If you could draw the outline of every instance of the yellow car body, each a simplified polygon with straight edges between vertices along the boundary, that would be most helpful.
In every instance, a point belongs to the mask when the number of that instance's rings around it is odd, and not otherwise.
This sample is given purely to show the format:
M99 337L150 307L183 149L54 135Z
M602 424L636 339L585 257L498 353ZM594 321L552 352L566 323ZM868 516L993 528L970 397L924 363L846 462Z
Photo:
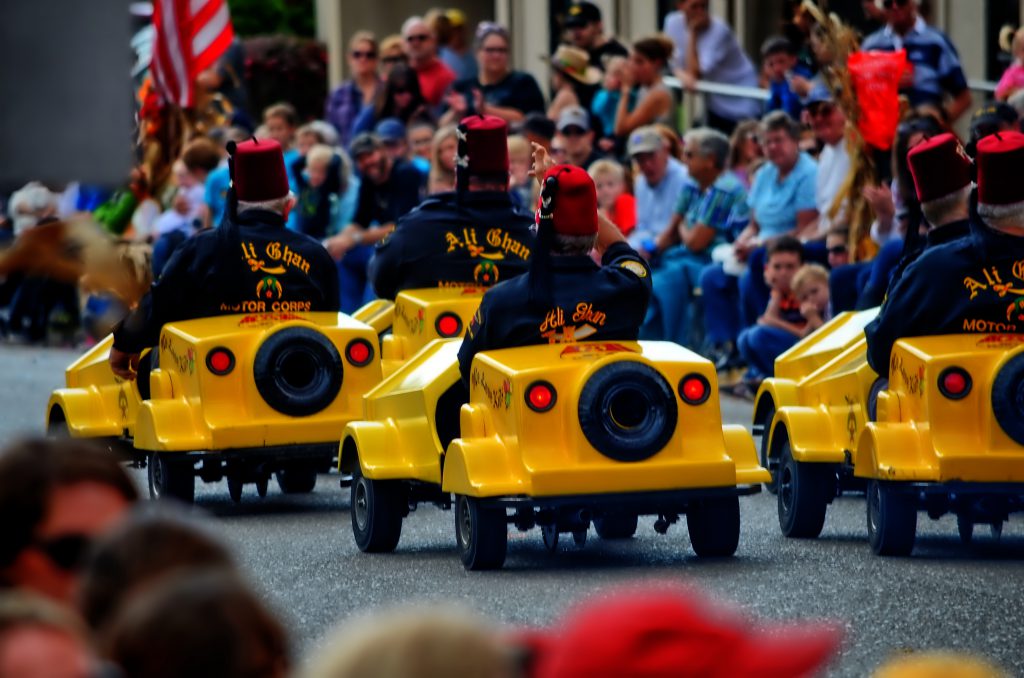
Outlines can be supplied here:
M549 548L554 548L559 533L570 533L581 543L592 519L601 537L632 537L638 515L657 515L659 532L685 514L697 555L732 555L739 537L738 496L758 491L768 474L757 462L752 439L744 427L721 425L716 374L710 362L677 345L665 342L617 342L544 345L485 352L474 357L468 395L459 375L457 356L461 341L439 340L433 342L366 395L364 419L348 424L341 440L341 471L353 473L352 522L357 545L364 551L391 551L399 542L402 518L420 501L455 507L457 540L464 565L471 570L498 567L504 562L509 521L523 531L539 525Z
M397 295L392 311L392 332L382 338L381 352L383 373L388 376L432 341L439 338L446 339L462 337L479 305L485 290L481 288L466 287L462 288L434 288L404 291Z

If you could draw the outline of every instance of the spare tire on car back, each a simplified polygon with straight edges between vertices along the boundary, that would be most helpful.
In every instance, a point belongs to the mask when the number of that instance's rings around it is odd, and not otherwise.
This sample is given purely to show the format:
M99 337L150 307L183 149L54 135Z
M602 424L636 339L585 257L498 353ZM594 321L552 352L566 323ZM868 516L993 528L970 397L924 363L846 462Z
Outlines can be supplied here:
M335 399L341 388L343 376L343 367L339 351L323 334L306 327L288 327L269 336L259 348L254 359L254 379L259 393L268 405L282 414L293 416L308 416L323 410Z
M608 458L623 462L633 462L645 460L661 451L675 433L678 413L675 393L664 377L649 365L633 360L614 362L598 369L588 380L581 393L578 408L579 422L584 435L593 447Z
M992 407L995 418L1005 433L1017 443L1024 445L1024 353L1019 353L1008 361L998 373L993 383L991 394Z

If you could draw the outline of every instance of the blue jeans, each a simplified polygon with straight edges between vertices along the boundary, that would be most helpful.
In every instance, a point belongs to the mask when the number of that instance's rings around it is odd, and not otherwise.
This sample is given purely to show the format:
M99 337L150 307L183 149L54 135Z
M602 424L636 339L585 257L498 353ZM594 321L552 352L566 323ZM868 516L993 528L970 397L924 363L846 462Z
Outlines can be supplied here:
M652 273L652 294L646 317L640 333L641 338L671 341L681 344L687 344L690 337L690 308L694 293L700 283L700 274L709 262L705 256L693 254L684 247L678 246L667 250L661 258L659 268Z
M716 346L730 342L735 343L740 330L740 316L738 278L725 273L721 264L711 264L703 269L700 275L700 285L704 299L705 341Z
M341 311L349 314L361 307L368 297L372 298L367 283L367 265L373 254L373 245L359 245L347 252L337 265L338 271L340 293Z
M741 355L748 365L755 377L770 377L774 375L774 362L777 357L791 347L798 341L799 337L784 330L774 327L756 325L742 331L739 336L738 347Z

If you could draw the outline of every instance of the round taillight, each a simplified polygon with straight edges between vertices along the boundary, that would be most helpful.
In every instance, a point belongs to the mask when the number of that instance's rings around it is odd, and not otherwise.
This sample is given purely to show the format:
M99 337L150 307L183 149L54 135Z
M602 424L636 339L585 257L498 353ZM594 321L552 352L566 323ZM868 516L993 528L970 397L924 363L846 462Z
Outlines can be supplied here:
M528 407L535 412L542 413L551 410L555 405L557 398L557 394L553 385L545 381L538 381L531 384L527 387L525 396Z
M364 339L354 339L347 344L345 351L347 361L354 366L359 367L365 366L370 363L374 356L374 350L372 345Z
M686 376L681 379L678 389L680 395L684 402L690 405L699 405L707 401L710 396L711 390L710 385L706 377L702 375L694 373Z
M439 315L435 323L435 328L439 336L443 338L453 338L461 335L463 325L461 319L455 314L450 312L446 312Z
M969 374L963 368L957 367L951 367L942 371L938 379L938 387L941 394L947 398L953 400L958 400L967 396L970 392L972 385L972 380Z
M235 365L235 358L233 354L229 349L222 347L216 347L207 354L206 361L207 367L212 374L219 376L223 376L231 372Z

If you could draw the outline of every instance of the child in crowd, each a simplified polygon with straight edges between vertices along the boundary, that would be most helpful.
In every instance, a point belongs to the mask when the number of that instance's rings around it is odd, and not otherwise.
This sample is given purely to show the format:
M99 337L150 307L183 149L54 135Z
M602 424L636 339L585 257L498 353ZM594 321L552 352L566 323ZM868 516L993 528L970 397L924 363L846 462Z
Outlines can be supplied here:
M601 124L601 134L597 145L602 152L610 152L615 149L616 143L614 135L614 129L616 113L621 94L621 84L624 72L628 65L627 57L615 55L607 59L605 63L605 76L601 87L595 95L591 105L591 111ZM635 107L637 95L635 87L630 93L627 108L630 112Z
M794 91L791 83L792 71L797 63L797 53L792 43L784 36L771 36L764 42L761 51L763 72L768 82L770 95L765 108L766 113L782 109L797 121L801 118L802 106L799 95Z
M529 141L523 135L510 135L508 139L510 175L510 192L514 204L528 211L534 211L536 204L533 191L535 183L529 174L532 164L532 152Z
M457 131L454 124L440 128L434 135L431 147L431 167L428 182L428 195L455 190L455 164L457 152Z
M176 187L169 209L165 210L156 220L156 239L154 245L152 259L154 278L158 278L164 266L177 246L197 231L203 223L205 188L205 176L200 179L195 173L190 172L184 161L179 159L172 166L173 181Z
M841 226L837 226L830 229L826 234L825 243L827 254L828 268L833 269L850 263L848 243L848 228Z
M619 228L624 235L628 235L636 226L636 202L635 197L626 191L625 171L622 165L612 160L598 160L591 164L588 171L596 186L599 212Z
M792 283L794 276L803 263L803 247L799 240L785 234L769 242L766 249L766 262L764 268L764 279L770 290L770 299L766 310L758 319L756 324L740 333L738 342L739 352L749 367L744 384L753 391L762 379L774 375L774 362L776 357L792 346L803 334L808 320L800 313L800 302L793 292Z
M430 171L432 142L437 127L430 121L420 119L410 122L407 131L407 139L411 160L424 175L428 175Z
M807 320L801 336L806 336L819 328L832 317L829 289L829 278L827 269L818 264L811 263L802 265L793 277L791 287L799 303L800 314Z
M342 159L331 147L324 144L315 144L308 152L304 158L299 158L293 166L299 188L298 199L295 207L297 231L321 240L329 235L332 213L345 190Z
M995 92L996 100L1006 101L1016 92L1024 88L1024 27L1018 28L1015 32L1010 26L1006 26L1000 33L999 40L1000 47L1012 56L1012 62L999 79Z

